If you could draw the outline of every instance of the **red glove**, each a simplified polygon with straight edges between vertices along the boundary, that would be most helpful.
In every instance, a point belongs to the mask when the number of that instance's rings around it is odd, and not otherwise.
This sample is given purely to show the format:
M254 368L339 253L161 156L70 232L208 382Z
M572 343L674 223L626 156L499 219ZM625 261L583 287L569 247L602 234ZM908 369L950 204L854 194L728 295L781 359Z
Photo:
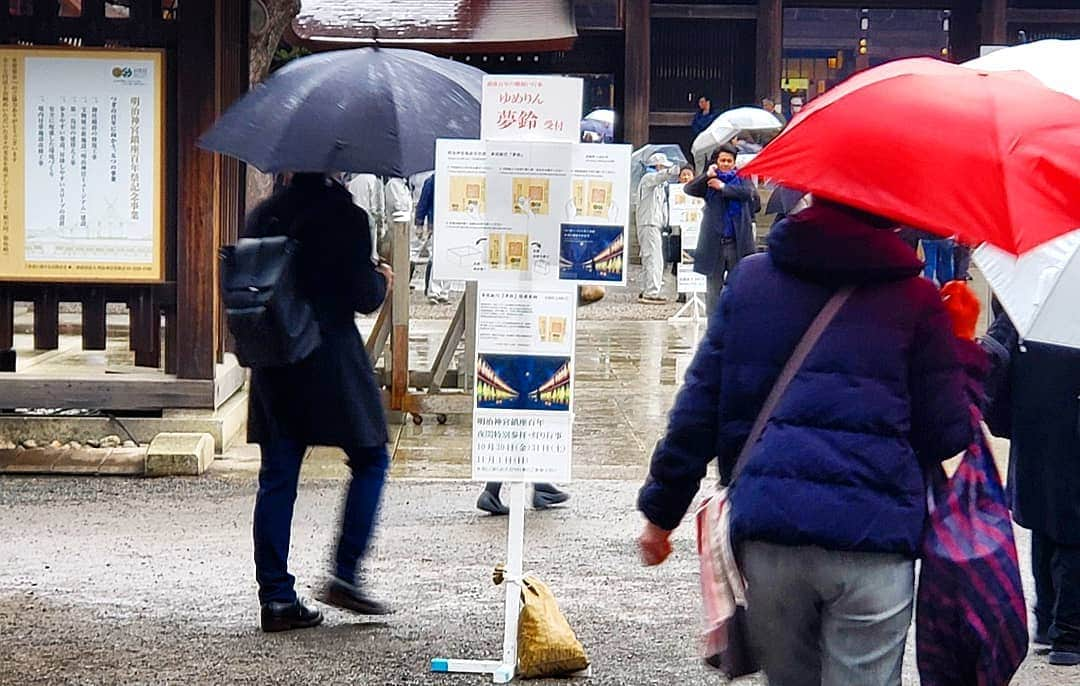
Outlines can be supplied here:
M965 282L957 280L946 283L941 289L943 303L950 316L954 333L957 337L967 340L973 340L975 336L975 330L981 310L981 303Z

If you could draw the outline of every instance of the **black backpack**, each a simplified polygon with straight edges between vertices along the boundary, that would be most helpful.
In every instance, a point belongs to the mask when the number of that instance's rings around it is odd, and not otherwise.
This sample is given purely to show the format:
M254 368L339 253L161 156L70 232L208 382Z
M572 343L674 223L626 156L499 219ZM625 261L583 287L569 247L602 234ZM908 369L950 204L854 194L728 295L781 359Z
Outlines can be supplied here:
M221 291L228 327L235 340L235 352L241 365L253 368L277 367L293 364L306 358L320 345L321 336L313 308L301 292L298 279L298 258L300 242L286 234L255 238L240 238L235 245L223 247L220 252Z

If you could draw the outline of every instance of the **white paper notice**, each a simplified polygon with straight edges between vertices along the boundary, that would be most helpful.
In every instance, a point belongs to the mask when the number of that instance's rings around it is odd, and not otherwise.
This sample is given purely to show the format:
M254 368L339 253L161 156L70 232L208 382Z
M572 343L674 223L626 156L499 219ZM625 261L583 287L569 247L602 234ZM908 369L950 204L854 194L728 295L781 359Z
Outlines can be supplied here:
M687 195L683 190L683 184L674 184L670 187L669 198L669 223L680 228L682 250L693 250L697 247L705 200Z
M694 271L692 263L679 263L677 273L677 292L690 294L707 292L707 280L705 275L699 274Z
M476 280L510 282L555 281L558 277L559 228L566 199L570 198L572 146L560 143L520 143L465 140L438 140L436 148L434 255L433 278L444 280Z
M583 98L583 79L552 76L509 75L505 76L485 76L483 86L481 121L481 138L485 140L530 141L560 141L575 143L579 141Z
M97 59L78 60L29 57L25 60L26 80L25 100L28 142L25 164L26 181L25 254L26 263L97 263L147 265L155 263L155 209L160 188L154 179L158 143L156 101L157 76L153 60L123 60L123 64Z
M629 184L631 147L626 145L577 144L573 148L571 196L566 199L559 239L560 259L559 280L603 284L624 284L626 280L624 252L626 227L630 210L630 191Z
M483 481L568 482L571 477L571 460L573 405L573 368L577 290L564 285L504 286L482 284L478 291L477 318L477 351L473 427L473 479Z

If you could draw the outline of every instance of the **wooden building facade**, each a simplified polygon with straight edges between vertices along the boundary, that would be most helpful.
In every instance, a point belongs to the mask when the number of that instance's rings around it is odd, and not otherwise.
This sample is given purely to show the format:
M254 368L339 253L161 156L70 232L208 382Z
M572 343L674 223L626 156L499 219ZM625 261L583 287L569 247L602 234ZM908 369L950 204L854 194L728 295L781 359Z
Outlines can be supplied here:
M636 145L651 141L684 143L699 94L708 94L718 109L758 102L763 95L784 103L796 92L806 98L844 75L882 59L929 53L958 61L977 57L981 45L1003 45L1049 37L1080 37L1080 2L1065 3L1052 0L532 0L513 3L516 7L532 6L562 27L566 14L575 17L576 37L559 36L557 41L539 28L534 35L487 36L490 42L462 40L460 26L471 18L456 15L457 30L440 33L431 29L460 7L484 5L497 12L501 3L465 3L446 1L411 4L411 12L392 18L382 16L378 29L391 24L393 36L416 47L469 62L487 71L575 75L587 78L586 109L609 103L619 114L617 137ZM335 15L334 0L305 0L291 39L314 49L368 45L375 43L374 22L359 17L377 15L382 4L374 0L352 3L355 11L351 16ZM332 40L319 40L319 23L334 27ZM860 40L870 41L865 53L860 56Z
M200 150L195 144L224 108L248 88L248 2L215 0L0 0L0 44L27 46L62 46L89 50L113 48L154 48L165 53L164 236L164 278L159 283L0 281L0 408L33 407L138 410L216 407L243 385L243 369L226 366L223 319L218 302L216 273L218 248L234 239L243 216L243 172L239 162ZM16 372L13 344L15 302L33 302L33 339L35 350L57 349L59 338L59 305L71 302L82 303L82 349L105 351L107 304L127 304L130 315L129 341L139 374L111 374L74 368L64 377Z

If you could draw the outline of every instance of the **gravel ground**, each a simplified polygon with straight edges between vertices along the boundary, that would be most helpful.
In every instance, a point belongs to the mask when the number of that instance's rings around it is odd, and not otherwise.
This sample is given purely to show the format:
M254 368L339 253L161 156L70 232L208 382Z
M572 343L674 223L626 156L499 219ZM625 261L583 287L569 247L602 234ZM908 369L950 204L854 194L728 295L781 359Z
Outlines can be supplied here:
M228 683L481 684L489 681L477 675L430 675L426 668L431 657L494 658L501 644L501 590L490 585L490 570L502 557L506 521L479 515L473 508L477 487L461 482L392 481L388 489L382 524L369 568L375 592L392 602L398 613L379 622L327 610L327 622L317 629L268 636L258 632L249 531L254 485L250 476L216 474L194 479L0 478L0 684L217 684ZM719 680L700 665L695 648L698 608L691 526L678 530L675 556L661 568L646 569L637 564L632 543L640 524L632 505L637 483L588 480L574 484L571 508L527 515L526 566L548 581L594 662L593 684L717 684ZM294 525L292 568L301 593L310 596L327 564L342 483L332 479L307 479L301 489ZM1014 683L1035 686L1080 682L1080 671L1051 668L1032 657ZM904 684L917 684L909 658Z

